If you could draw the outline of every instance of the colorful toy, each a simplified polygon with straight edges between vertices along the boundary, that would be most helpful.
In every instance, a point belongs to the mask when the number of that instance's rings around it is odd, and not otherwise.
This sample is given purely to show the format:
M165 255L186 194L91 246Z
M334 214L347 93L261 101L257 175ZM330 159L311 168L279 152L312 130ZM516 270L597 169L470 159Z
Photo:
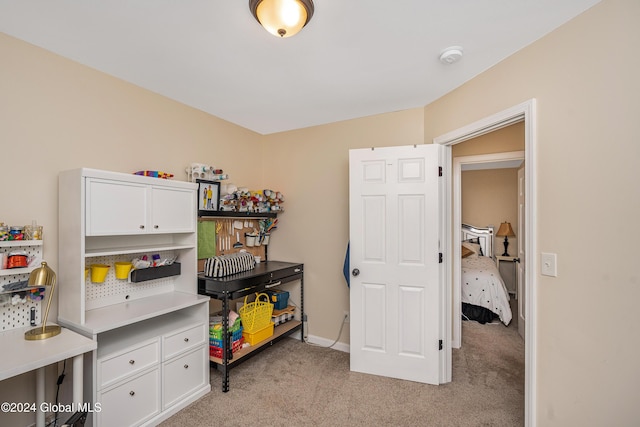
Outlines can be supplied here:
M136 175L146 176L165 179L169 179L173 177L174 175L169 173L156 171L151 171L146 170L142 171L138 171L133 173Z

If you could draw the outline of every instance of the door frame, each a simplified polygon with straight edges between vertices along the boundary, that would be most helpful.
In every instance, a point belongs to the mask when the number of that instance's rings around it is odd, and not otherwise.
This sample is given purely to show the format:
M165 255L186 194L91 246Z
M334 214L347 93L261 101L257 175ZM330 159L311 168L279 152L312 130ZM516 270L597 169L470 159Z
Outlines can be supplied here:
M452 212L452 224L462 224L461 210L462 204L462 199L461 176L463 165L492 163L511 162L515 160L525 160L525 151L514 151L498 153L457 157L453 160L452 181L453 187ZM452 339L451 343L453 348L460 348L462 340L461 327L462 322L461 301L461 249L458 245L454 245L453 251L452 294L453 298L452 309ZM453 226L452 242L459 242L462 240L460 226ZM481 226L483 224L475 224Z
M537 391L536 371L537 361L537 298L538 290L536 273L538 260L537 253L537 179L536 175L537 163L536 155L537 147L537 132L536 100L532 99L432 139L434 144L444 145L447 164L451 165L451 146L505 127L524 120L525 134L525 219L525 251L527 255L525 260L526 306L527 319L525 333L525 427L536 426L537 401L536 397ZM454 223L445 229L445 244L447 248L445 259L445 267L450 273L453 268L452 260L460 257L460 245L454 245L452 228L459 227ZM450 202L446 204L446 218L453 218L452 206ZM446 182L451 184L451 168L446 169ZM452 195L452 189L448 183L445 194ZM452 280L448 280L449 288L452 289ZM448 300L451 308L452 301Z

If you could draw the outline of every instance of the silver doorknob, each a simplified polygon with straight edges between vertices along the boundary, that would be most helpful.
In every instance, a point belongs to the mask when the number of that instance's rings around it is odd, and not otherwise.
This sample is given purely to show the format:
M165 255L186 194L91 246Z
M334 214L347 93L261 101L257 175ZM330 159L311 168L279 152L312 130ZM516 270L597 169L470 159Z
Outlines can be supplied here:
M360 273L359 269L356 268L352 270L352 274L354 277L359 275Z

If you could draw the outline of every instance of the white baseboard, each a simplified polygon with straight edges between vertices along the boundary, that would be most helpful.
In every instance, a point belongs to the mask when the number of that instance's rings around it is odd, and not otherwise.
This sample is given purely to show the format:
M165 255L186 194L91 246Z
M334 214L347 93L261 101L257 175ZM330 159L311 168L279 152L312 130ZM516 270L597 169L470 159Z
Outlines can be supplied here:
M316 345L324 347L329 347L335 341L328 339L312 335L308 335L307 338L307 342L313 345ZM337 342L331 347L332 349L349 353L350 351L350 345L341 342Z
M306 342L312 345L316 345L325 347L329 347L334 341L313 335L308 335L306 341ZM350 351L350 345L344 343L338 342L330 348L349 353ZM288 337L299 340L301 339L301 332L297 331Z

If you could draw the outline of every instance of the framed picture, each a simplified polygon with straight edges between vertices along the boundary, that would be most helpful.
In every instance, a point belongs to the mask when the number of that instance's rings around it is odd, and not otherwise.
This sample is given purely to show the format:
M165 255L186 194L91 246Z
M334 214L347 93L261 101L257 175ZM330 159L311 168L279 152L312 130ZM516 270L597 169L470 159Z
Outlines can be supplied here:
M200 180L196 180L198 187L198 216L205 216L214 214L219 209L220 189L220 183L215 181Z

